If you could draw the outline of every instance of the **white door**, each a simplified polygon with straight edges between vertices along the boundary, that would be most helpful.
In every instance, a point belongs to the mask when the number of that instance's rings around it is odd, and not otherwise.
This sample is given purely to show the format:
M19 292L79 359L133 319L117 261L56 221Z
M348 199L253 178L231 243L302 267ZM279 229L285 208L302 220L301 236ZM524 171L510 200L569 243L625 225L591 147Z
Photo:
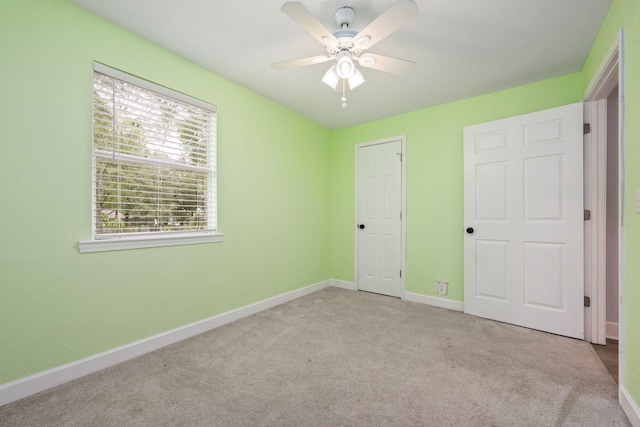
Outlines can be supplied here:
M402 204L402 181L401 176L402 144L400 140L370 145L357 146L356 206L357 280L358 289L398 297L402 296L401 268L402 264L402 224L401 220Z
M584 339L583 238L583 107L580 103L464 128L464 135L464 307L465 313L580 339Z

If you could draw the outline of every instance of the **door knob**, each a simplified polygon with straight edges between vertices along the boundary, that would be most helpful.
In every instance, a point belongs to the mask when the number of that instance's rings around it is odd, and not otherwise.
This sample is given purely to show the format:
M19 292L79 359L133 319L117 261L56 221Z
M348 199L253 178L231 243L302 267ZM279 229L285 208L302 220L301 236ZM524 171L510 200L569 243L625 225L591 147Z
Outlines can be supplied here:
M364 224L360 224L357 226L361 229L364 229L365 227L365 225Z
M467 234L472 234L474 233L474 229L472 227L468 227L466 230Z

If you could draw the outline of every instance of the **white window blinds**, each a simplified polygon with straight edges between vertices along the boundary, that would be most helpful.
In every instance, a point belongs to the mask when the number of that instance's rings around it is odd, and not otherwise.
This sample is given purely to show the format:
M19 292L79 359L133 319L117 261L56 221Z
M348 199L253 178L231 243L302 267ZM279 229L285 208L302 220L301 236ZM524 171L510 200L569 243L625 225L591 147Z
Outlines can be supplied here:
M216 123L215 106L96 63L94 67L93 112L93 136L94 198L93 231L94 239L122 238L144 235L175 233L212 232L216 231Z

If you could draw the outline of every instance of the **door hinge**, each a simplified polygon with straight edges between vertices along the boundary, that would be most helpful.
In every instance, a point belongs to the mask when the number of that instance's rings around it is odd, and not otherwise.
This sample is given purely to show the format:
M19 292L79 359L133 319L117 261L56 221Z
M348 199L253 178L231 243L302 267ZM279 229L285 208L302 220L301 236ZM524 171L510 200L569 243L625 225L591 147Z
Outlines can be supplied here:
M590 307L591 305L590 297L586 296L584 298L584 307Z
M402 220L402 212L400 212L400 220Z
M584 221L592 220L591 219L591 211L589 210L584 210Z
M400 278L402 278L402 270L400 270Z
M583 134L590 134L591 132L591 127L590 123L584 123L583 126Z

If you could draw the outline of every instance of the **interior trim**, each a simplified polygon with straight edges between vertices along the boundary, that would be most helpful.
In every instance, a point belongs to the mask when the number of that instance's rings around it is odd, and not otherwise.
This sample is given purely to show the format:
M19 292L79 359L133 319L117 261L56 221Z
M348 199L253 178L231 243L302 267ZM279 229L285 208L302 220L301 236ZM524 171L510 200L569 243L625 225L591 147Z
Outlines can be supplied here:
M463 312L464 310L464 303L460 301L451 300L443 298L437 297L428 296L420 294L409 292L405 292L403 299L407 301L419 303L434 306L448 309L456 311Z
M331 286L337 287L343 289L356 291L357 290L356 286L354 282L345 281L336 279L331 279Z
M37 393L145 354L243 318L323 289L329 286L331 282L326 280L232 310L125 345L19 379L0 386L0 406L5 405Z
M640 409L624 386L619 387L619 401L622 408L631 423L635 427L640 427Z

